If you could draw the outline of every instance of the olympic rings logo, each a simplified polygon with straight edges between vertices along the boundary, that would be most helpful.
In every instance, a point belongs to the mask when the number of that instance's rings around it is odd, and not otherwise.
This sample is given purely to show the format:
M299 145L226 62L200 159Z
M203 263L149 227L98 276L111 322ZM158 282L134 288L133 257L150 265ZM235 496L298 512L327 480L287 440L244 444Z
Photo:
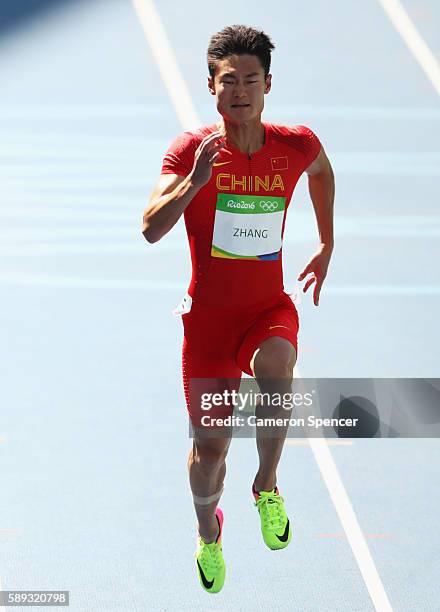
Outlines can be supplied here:
M260 208L265 212L274 212L278 207L278 202L273 202L269 201L265 202L264 201L260 202Z

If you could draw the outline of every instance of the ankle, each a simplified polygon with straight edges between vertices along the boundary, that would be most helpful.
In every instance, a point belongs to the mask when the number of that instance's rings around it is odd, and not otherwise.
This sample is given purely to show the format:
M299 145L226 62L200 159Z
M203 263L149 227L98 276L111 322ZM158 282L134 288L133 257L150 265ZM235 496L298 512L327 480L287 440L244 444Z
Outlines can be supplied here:
M207 545L208 544L215 542L219 535L220 531L219 525L217 520L214 516L214 521L215 521L212 525L208 526L198 526L198 531L199 535Z
M254 481L253 486L253 492L266 491L271 491L277 487L277 482L276 477L270 477L262 478L257 476Z

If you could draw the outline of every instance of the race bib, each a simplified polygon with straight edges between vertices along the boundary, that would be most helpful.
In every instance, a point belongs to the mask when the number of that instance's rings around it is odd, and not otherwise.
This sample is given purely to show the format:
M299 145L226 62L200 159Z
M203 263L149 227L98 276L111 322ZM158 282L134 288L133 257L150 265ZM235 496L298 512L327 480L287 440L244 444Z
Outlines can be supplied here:
M220 193L217 197L216 210L211 255L215 257L236 259L269 260L278 259L282 243L282 229L285 207L285 197L242 195Z

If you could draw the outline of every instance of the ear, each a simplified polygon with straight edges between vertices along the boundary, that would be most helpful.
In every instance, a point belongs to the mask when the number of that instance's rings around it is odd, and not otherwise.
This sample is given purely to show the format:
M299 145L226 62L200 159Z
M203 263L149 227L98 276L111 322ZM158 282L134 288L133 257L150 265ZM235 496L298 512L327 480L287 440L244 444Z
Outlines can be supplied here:
M211 94L211 95L215 95L215 90L214 81L213 77L209 76L207 77L208 85L208 89Z
M265 80L265 89L264 93L266 94L270 92L271 88L271 83L272 75L270 74L268 74Z

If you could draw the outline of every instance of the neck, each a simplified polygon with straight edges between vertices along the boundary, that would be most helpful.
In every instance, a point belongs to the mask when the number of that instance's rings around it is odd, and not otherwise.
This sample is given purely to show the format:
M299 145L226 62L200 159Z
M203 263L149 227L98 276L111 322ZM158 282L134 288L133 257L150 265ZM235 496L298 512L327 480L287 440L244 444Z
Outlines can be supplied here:
M259 119L240 124L233 123L223 120L217 124L219 131L225 136L226 142L230 144L244 153L252 154L259 150L264 145L265 135L265 130L260 118Z

